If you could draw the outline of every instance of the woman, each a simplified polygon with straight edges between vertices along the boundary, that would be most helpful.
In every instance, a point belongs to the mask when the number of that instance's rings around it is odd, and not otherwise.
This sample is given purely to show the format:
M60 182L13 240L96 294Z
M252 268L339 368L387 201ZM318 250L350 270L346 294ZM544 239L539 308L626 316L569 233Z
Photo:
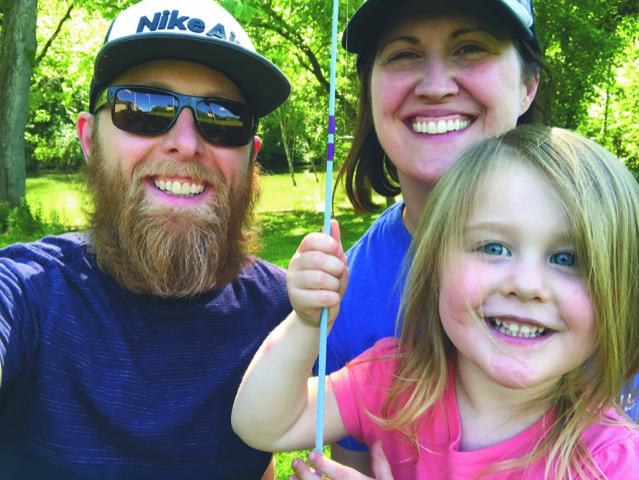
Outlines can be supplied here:
M357 67L360 83L358 124L352 149L338 176L338 182L344 177L348 196L357 211L373 211L372 190L386 197L402 194L403 200L384 212L347 254L351 282L341 304L340 317L328 338L327 373L337 370L382 338L396 334L393 320L397 315L401 290L401 265L426 200L440 176L467 147L480 139L500 134L522 123L535 123L541 111L535 99L541 70L546 70L535 30L531 0L451 0L444 2L425 0L367 0L354 15L345 30L342 43L347 51L358 54ZM369 457L364 447L347 438L332 448L332 459L368 473Z

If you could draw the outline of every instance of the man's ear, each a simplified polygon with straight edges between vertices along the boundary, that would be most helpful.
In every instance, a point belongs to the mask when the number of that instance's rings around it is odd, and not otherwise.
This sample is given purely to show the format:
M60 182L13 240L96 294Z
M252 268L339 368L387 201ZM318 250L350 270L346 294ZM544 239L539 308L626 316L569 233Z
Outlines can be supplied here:
M93 126L94 116L87 112L82 112L78 117L76 125L77 133L86 162L89 160L91 152L92 128Z
M262 140L259 136L255 136L254 138L254 142L255 146L252 161L254 164L256 161L257 155L260 149L262 144Z

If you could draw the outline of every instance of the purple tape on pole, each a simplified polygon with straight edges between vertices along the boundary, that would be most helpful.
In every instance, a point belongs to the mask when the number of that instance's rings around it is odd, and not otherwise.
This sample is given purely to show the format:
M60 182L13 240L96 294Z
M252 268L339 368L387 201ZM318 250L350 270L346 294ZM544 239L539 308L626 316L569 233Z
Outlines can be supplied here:
M327 146L327 161L333 161L334 156L335 152L335 144L333 143L329 143Z
M335 134L336 130L335 118L334 115L330 115L329 118L328 134Z

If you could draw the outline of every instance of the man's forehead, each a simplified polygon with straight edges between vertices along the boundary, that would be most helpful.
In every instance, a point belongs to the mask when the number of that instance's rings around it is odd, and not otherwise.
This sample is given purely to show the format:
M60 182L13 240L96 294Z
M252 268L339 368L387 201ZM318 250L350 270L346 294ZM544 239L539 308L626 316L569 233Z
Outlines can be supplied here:
M131 68L122 73L113 81L111 85L138 85L149 86L173 91L182 94L230 99L242 103L246 103L244 96L236 84L226 75L220 71L198 63L184 60L168 59L161 59L142 63Z

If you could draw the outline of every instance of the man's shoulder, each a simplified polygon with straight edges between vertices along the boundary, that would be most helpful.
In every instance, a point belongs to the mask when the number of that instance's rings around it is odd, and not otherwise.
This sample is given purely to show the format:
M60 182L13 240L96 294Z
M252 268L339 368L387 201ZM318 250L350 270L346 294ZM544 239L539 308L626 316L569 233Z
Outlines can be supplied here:
M262 259L253 256L253 263L242 271L239 277L240 278L248 277L249 278L261 277L272 278L279 280L286 277L286 269L275 265Z
M74 233L69 233L55 236L49 236L30 243L16 243L8 246L0 250L0 258L10 259L18 261L23 260L32 261L43 264L52 263L66 263L72 259L83 255L88 244L87 238L84 234Z
M258 258L253 258L252 263L244 268L238 276L235 282L246 285L259 285L286 289L286 271L285 269Z
M225 293L233 292L238 302L244 305L251 304L261 305L262 309L275 306L283 308L287 313L291 308L286 285L286 270L261 259L253 258L254 262L250 265L244 268L232 284L232 289L226 288Z

